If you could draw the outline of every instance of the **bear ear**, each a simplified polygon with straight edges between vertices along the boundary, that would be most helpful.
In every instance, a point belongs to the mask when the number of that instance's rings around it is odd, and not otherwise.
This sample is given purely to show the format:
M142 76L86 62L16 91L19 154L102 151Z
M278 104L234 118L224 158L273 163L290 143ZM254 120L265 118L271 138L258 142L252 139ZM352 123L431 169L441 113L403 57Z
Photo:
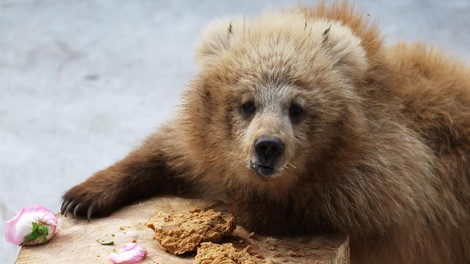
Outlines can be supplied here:
M321 48L327 52L330 56L330 60L334 63L335 67L338 67L350 77L358 79L362 78L369 66L368 65L367 53L362 45L362 41L347 27L336 21L321 21L317 25L313 25L319 30L321 42Z
M231 40L234 34L237 34L237 28L244 23L243 19L237 18L239 19L231 19L217 20L210 23L203 29L201 38L196 48L195 56L197 63L203 63L207 59L212 58L229 49Z

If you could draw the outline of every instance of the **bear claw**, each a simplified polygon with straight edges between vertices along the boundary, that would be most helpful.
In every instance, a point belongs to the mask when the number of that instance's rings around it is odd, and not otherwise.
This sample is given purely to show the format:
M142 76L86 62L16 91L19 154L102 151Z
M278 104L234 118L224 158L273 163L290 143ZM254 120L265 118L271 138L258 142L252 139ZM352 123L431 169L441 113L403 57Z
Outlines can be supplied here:
M90 206L86 203L77 201L73 199L64 199L64 200L61 206L61 214L66 217L67 217L68 214L71 214L73 219L74 219L78 218L87 216L86 217L87 220L90 221L94 213L96 213L96 207L94 202Z

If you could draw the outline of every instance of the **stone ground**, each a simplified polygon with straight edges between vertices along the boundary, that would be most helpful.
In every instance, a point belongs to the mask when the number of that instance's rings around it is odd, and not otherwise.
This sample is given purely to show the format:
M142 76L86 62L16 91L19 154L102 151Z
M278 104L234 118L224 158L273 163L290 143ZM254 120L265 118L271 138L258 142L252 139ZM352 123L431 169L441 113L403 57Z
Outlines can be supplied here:
M55 211L59 210L62 194L69 188L82 181L94 172L107 166L121 158L148 135L175 111L179 96L195 70L192 54L202 26L216 17L240 15L252 16L267 8L278 8L305 1L278 0L274 1L230 1L208 0L203 1L101 0L62 1L32 0L0 0L0 217L3 222L11 218L16 210L28 205L41 204ZM378 21L388 44L399 40L428 42L470 62L470 0L397 0L393 1L357 0L355 6L368 12L371 18ZM13 263L19 249L0 238L0 258L2 263ZM4 234L4 226L0 224L0 233Z

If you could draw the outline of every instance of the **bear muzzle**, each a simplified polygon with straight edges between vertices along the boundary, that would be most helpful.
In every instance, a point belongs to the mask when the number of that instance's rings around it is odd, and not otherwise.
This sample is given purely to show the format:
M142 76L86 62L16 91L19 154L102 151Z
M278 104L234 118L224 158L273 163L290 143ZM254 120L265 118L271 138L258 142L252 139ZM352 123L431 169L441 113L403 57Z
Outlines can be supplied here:
M277 137L266 136L262 136L255 141L254 146L255 153L257 161L256 162L250 161L250 168L252 169L260 176L266 177L275 174L276 170L276 164L280 158L284 153L284 145L281 139Z

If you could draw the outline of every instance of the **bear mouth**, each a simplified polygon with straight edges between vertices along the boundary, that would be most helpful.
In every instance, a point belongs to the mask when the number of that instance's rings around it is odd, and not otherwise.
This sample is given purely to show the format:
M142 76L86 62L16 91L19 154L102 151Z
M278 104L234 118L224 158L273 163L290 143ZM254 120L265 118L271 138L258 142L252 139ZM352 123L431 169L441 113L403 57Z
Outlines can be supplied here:
M273 174L275 170L274 168L269 166L260 165L259 164L258 169L262 174L267 176Z
M249 163L251 169L259 176L263 178L270 178L276 171L274 167L267 165L257 163L250 160Z

